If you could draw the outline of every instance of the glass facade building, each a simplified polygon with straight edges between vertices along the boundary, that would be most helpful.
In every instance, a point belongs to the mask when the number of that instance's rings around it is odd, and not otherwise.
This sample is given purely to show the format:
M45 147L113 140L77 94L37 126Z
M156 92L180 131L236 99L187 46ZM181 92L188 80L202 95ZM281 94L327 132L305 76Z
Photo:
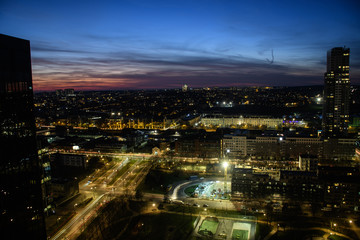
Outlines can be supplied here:
M30 42L26 40L16 38L0 34L0 145L1 149L0 166L0 224L1 228L0 235L0 239L46 239L43 199L42 194L42 167L37 152L36 133L34 115L31 63L30 50Z
M324 96L323 119L323 132L325 137L346 137L348 131L349 115L350 88L349 69L349 60L350 48L337 47L328 51L327 56L327 71L324 76Z

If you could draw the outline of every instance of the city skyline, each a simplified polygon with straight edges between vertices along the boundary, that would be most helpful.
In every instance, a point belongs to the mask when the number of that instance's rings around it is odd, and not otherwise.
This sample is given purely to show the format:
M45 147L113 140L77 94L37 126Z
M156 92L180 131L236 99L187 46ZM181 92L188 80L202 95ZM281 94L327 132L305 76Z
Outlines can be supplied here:
M70 88L77 90L103 90L169 88L179 88L184 84L194 87L294 86L323 84L323 75L326 70L326 51L331 48L345 46L351 48L350 67L350 76L351 84L360 84L360 44L358 7L355 1L307 2L295 3L258 1L255 5L249 2L217 1L176 2L112 1L104 3L73 2L15 1L6 1L0 4L0 33L31 40L34 91L52 91L57 89Z
M327 55L327 71L324 75L324 87L314 86L271 88L206 88L189 91L185 88L150 91L88 91L76 92L72 89L33 93L30 48L30 41L0 34L0 142L5 157L0 161L1 226L5 226L2 236L13 239L25 238L36 239L129 239L252 239L305 239L314 238L329 239L329 235L340 236L344 239L360 239L359 216L360 190L359 151L359 86L352 86L350 94L349 65L350 49L343 47L332 48ZM324 98L320 97L324 88Z

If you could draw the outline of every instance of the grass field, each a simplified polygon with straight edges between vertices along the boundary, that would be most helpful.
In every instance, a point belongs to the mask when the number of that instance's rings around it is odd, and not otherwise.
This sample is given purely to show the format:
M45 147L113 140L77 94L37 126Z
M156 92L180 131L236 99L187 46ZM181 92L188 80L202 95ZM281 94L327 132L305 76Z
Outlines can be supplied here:
M248 239L248 235L249 231L245 230L234 229L232 235L232 239L241 240L246 240Z
M198 231L199 233L204 232L211 232L213 236L216 233L219 223L214 221L211 221L204 219Z
M340 236L334 235L332 235L327 238L330 240L348 240L348 238L345 238Z
M177 214L162 213L154 215L142 215L134 217L129 223L129 225L124 233L120 239L125 239L129 240L142 239L150 240L167 239L179 240L186 239L193 230L194 224L196 217L192 216L186 216ZM119 225L118 230L123 229Z
M197 187L198 187L198 185L195 185L191 186L185 189L184 191L188 196L192 196L192 195Z
M168 172L159 170L151 170L146 177L142 184L140 184L138 188L145 192L158 193L162 194L166 193L166 186L167 186L176 182L185 180L189 178L189 175L182 172L176 174L172 172Z

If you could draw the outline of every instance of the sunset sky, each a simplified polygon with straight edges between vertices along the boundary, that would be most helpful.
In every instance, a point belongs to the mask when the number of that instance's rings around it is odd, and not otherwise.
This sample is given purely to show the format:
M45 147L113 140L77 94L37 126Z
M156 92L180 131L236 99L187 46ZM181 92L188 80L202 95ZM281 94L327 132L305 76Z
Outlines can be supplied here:
M176 0L158 1L154 0L142 1L138 0L98 1L73 1L0 0L0 33L30 40L31 46L34 91L40 91L73 88L77 90L107 90L126 89L179 88L186 83L191 87L236 86L284 86L317 85L323 84L323 75L326 70L326 52L333 47L345 46L350 48L350 79L352 84L360 84L360 1L317 1L276 1Z

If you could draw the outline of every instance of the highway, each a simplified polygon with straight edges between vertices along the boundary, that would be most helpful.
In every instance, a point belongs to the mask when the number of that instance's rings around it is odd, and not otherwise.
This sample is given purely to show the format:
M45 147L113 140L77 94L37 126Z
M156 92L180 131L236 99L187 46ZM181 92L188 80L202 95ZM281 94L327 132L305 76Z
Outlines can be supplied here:
M94 198L87 206L82 209L77 211L74 217L61 228L57 233L50 237L51 240L64 239L69 240L76 239L90 222L94 219L100 207L115 196L120 195L129 194L134 195L137 187L146 176L151 167L151 163L145 160L149 157L145 155L114 154L119 159L106 164L103 168L95 170L94 173L83 180L79 184L79 191L89 197ZM105 155L96 152L90 154Z
M73 217L67 224L65 224L63 228L54 235L54 236L50 238L54 240L59 239L75 239L76 232L80 229L81 229L81 225L82 225L94 215L97 209L96 207L101 203L101 201L105 195L106 194L102 194L95 199L87 206L80 212Z

